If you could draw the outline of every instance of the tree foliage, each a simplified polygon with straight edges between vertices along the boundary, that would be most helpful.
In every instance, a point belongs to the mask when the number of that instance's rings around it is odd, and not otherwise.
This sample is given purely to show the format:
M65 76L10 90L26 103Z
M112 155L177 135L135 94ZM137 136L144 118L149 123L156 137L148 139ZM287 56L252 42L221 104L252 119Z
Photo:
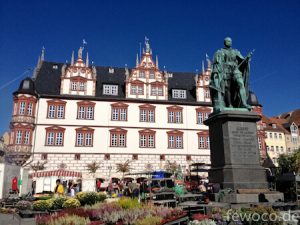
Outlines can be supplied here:
M117 172L121 172L123 175L124 178L124 174L130 171L131 167L130 166L130 162L129 160L125 160L127 161L123 163L117 163L116 166L116 170Z
M300 149L298 149L298 150L291 154L287 155L280 155L278 159L278 164L281 171L281 173L287 173L294 172L298 174L300 173Z
M91 162L93 163L88 163L87 166L87 170L88 170L90 174L94 174L96 173L99 168L100 170L101 165L101 161L100 163L98 163L95 161Z

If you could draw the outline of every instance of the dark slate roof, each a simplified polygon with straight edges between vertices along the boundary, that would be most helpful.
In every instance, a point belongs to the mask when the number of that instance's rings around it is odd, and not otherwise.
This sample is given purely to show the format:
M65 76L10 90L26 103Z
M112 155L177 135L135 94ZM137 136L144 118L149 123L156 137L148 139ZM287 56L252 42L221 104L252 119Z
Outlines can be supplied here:
M90 96L85 98L91 99L104 99L125 100L125 68L111 67L100 66L96 66L97 75L96 90L96 97ZM212 105L209 103L200 103L196 101L196 90L194 77L195 75L194 73L186 72L171 72L174 76L169 78L168 82L169 82L168 88L169 88L169 101L162 101L160 100L155 102L163 102L182 103L180 104L188 103L206 105ZM60 79L63 63L47 62L44 61L41 67L38 71L35 81L36 90L39 95L44 96L50 96L54 97L56 96L73 98L69 95L60 96ZM111 96L103 95L103 89L102 91L103 84L114 84L119 86L118 96ZM187 90L187 99L172 99L172 89L183 89ZM114 68L114 73L109 73L109 68ZM83 96L72 96L78 98L84 98ZM154 101L152 100L148 100L142 99L139 101ZM129 72L131 71L129 68Z
M35 83L30 77L26 77L26 78L22 80L19 86L18 90L13 93L14 95L21 94L27 94L34 95L36 96L37 94L35 88Z

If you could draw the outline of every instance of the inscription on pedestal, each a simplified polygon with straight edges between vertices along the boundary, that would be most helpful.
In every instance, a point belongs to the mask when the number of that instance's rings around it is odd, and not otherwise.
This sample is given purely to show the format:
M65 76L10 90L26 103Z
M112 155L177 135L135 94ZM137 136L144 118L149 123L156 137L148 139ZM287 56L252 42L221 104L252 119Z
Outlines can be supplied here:
M237 122L233 122L233 123L229 125L229 141L231 156L231 163L234 164L257 164L259 159L258 157L259 157L257 149L258 145L257 142L256 127L252 124Z

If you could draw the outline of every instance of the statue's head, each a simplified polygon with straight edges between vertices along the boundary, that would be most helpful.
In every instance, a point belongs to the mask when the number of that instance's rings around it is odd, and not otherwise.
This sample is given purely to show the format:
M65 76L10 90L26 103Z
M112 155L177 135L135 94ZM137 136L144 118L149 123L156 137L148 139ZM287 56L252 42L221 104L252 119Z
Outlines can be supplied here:
M232 45L232 39L230 37L226 37L224 40L224 46L228 48L230 48Z

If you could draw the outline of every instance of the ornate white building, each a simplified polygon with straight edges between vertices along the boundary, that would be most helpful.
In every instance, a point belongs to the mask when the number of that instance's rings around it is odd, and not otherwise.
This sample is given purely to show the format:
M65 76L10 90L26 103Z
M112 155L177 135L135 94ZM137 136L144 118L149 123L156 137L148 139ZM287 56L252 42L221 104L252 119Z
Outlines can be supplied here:
M88 54L84 62L82 55L84 48L79 48L77 60L74 60L74 52L70 64L57 63L44 61L44 51L32 78L27 78L22 81L19 88L14 94L14 107L11 124L9 153L15 162L22 165L29 165L38 161L46 161L46 170L57 170L63 162L66 166L66 170L86 173L88 164L94 161L101 162L102 167L99 171L103 178L116 172L116 163L122 163L130 159L131 172L140 172L145 170L145 166L150 163L154 169L162 169L167 160L176 161L184 168L193 162L199 162L210 163L210 157L208 127L202 123L212 111L208 85L211 71L209 60L207 70L202 69L202 74L160 71L157 56L155 62L148 40L146 46L140 61L137 55L135 68L120 68L89 65Z

